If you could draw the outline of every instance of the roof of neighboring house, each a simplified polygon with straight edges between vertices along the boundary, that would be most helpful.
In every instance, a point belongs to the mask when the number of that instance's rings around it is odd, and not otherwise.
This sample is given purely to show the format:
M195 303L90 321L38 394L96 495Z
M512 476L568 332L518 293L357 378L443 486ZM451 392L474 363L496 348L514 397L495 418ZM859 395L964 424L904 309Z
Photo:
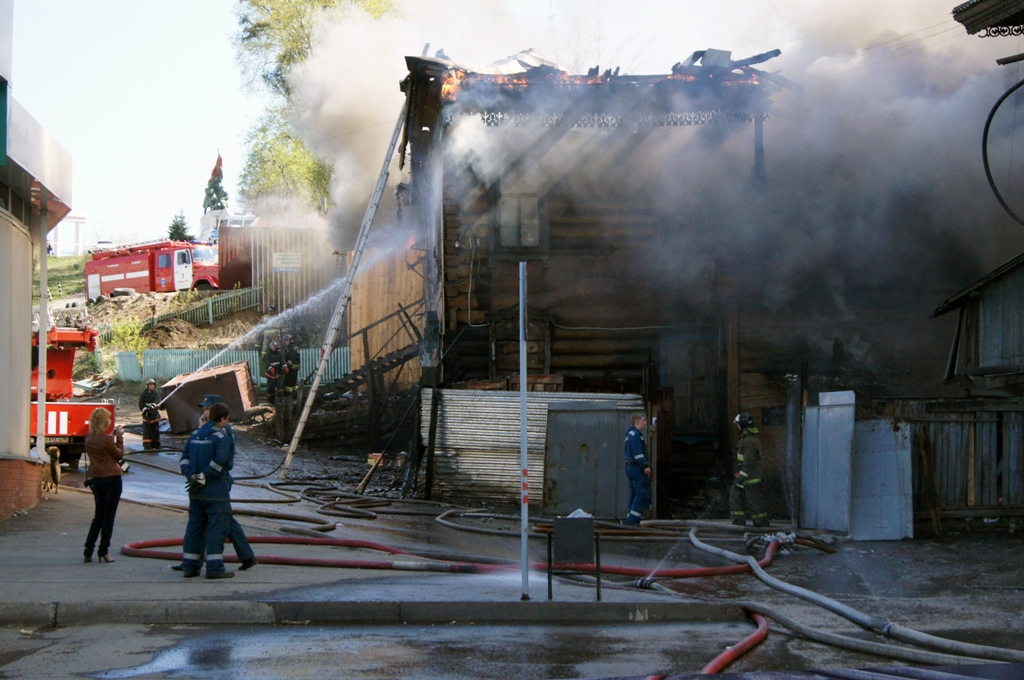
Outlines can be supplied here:
M999 278L1024 264L1024 251L1017 255L982 277L946 300L933 312L932 317L938 317L962 306L972 294Z
M1024 0L970 0L954 8L953 13L954 19L965 27L970 35L985 31L985 36L1004 35L1010 35L1009 29L1024 25Z

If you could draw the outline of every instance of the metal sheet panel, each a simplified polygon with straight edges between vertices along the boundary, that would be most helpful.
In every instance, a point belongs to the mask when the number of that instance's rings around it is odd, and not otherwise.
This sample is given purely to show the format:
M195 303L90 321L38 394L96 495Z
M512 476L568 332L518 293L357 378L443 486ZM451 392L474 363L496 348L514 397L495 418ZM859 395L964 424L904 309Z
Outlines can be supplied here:
M913 513L910 428L906 423L896 425L890 419L856 421L854 429L854 446L851 462L851 497L850 532L853 540L896 540L913 537Z
M850 526L851 470L855 406L851 404L811 407L806 408L801 485L801 526L847 532Z
M519 393L506 391L438 390L440 397L435 455L434 491L442 497L500 502L512 502L518 497L520 481L519 456ZM549 402L601 402L618 410L642 410L642 400L637 395L530 392L527 406L528 467L531 480L531 504L539 504L542 497ZM424 390L421 402L421 431L423 446L427 445L432 397L431 390Z
M70 206L72 201L72 160L70 155L13 97L8 97L9 107L8 136L8 148L7 155L48 190L66 206ZM56 224L57 219L48 224L50 229Z
M219 252L219 264L222 288L260 286L261 310L266 311L272 306L279 312L298 305L329 286L339 276L344 274L344 256L335 256L329 233L322 229L255 227L222 227L220 231ZM279 267L283 256L298 267Z
M142 372L137 353L130 350L130 352L119 352L115 354L115 360L117 371L117 379L123 382L141 382L143 379Z
M982 289L978 309L978 363L980 367L1024 364L1024 268L1017 268L994 281Z
M609 409L595 410L552 410L556 405L549 404L543 502L544 514L568 515L578 508L601 518L623 517L627 511L629 488L622 457L623 440L630 425L630 411Z

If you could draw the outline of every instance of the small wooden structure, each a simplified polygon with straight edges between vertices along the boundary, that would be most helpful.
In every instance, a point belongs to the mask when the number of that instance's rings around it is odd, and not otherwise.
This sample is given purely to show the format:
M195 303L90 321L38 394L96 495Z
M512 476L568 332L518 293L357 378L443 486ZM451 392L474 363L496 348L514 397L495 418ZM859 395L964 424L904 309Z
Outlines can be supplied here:
M248 363L243 361L176 376L161 387L162 397L168 400L164 403L172 433L179 434L190 432L198 427L202 409L198 406L206 394L218 394L231 410L231 420L239 420L258 403Z

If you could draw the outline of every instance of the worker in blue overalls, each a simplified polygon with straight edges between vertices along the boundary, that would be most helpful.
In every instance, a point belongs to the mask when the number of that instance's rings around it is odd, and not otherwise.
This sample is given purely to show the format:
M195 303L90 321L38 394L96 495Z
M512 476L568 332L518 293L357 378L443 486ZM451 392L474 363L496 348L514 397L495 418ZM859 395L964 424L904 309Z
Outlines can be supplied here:
M184 449L180 462L181 473L186 477L186 485L189 495L189 517L183 544L183 576L188 577L198 576L202 565L201 560L205 545L206 578L210 579L231 578L234 574L225 570L223 559L223 549L231 518L230 494L231 480L230 470L233 466L235 450L233 438L226 428L230 414L230 408L221 402L210 406L209 420L191 435Z
M647 420L645 414L634 414L631 418L631 426L625 436L625 454L626 472L630 487L629 506L626 524L636 526L640 525L641 520L646 514L651 502L651 477L652 471L643 434L647 425Z

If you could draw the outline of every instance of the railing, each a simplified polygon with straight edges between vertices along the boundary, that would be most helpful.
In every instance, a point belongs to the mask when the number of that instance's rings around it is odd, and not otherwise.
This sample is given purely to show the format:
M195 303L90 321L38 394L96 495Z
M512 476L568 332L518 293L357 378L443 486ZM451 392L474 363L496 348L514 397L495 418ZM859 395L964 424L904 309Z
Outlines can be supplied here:
M194 372L210 361L208 368L244 361L249 364L250 372L257 384L265 382L260 365L260 354L254 350L228 350L218 356L218 350L162 349L158 350L144 350L141 367L135 352L120 352L115 356L119 379L128 382L136 382L152 378L159 381L165 381L182 374ZM349 348L335 348L329 360L325 380L337 380L350 372ZM303 380L315 371L320 350L315 348L299 349L300 357L299 379Z
M182 309L151 317L143 321L145 327L152 328L169 319L176 318L181 318L195 325L206 324L212 325L215 321L226 317L238 312L259 307L259 287L253 287L226 292L220 295L209 297L198 303ZM106 342L110 340L112 333L112 328L108 325L101 325L97 327L101 341Z

